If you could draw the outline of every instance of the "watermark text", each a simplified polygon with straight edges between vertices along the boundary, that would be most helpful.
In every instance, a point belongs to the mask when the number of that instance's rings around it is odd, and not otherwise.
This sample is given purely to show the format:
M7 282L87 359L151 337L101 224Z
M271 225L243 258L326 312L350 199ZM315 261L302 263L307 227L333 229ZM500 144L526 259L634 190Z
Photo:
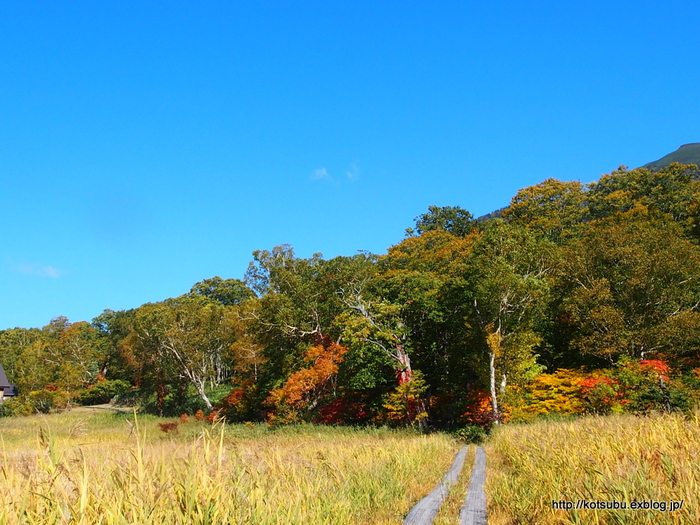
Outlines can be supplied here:
M652 510L662 512L673 512L681 510L683 507L684 500L641 500L624 501L612 500L592 500L580 499L573 501L562 499L560 500L551 500L551 508L555 510L564 510L568 511L577 510Z

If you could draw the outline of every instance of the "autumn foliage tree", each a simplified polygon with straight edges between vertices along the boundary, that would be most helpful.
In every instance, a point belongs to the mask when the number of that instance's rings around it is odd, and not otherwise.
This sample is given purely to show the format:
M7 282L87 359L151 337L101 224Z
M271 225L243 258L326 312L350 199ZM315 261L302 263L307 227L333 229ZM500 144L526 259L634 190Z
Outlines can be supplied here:
M23 394L29 410L50 410L78 399L92 399L110 383L151 410L179 415L188 409L222 409L231 420L316 421L331 423L373 422L454 428L466 423L484 425L542 414L596 411L679 409L690 405L700 388L700 173L695 166L675 164L657 170L620 168L590 184L549 179L519 191L507 208L476 220L463 208L431 206L415 218L415 226L382 256L368 253L324 259L320 253L300 258L289 244L255 251L244 280L215 277L198 282L182 296L124 311L106 310L89 324L56 317L45 328L0 330L0 363Z
M588 219L588 210L586 204L586 195L584 186L578 181L565 182L550 178L536 185L519 190L516 196L512 199L509 207L504 210L503 217L509 222L523 226L535 231L552 241L558 243L565 243L576 237L583 228L585 223Z
M304 360L309 366L292 373L281 388L271 391L266 404L274 410L270 415L269 420L277 422L289 422L301 419L308 420L313 412L332 388L334 379L338 372L339 366L347 352L347 348L335 342L325 340L323 343L312 346L307 350Z

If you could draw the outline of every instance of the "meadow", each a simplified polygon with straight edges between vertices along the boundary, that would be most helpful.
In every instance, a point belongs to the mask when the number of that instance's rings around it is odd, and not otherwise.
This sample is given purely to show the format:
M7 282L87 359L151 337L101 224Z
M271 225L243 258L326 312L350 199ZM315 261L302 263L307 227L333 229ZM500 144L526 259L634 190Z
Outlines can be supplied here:
M700 523L698 499L700 492L700 411L688 416L674 414L589 416L568 421L542 421L529 424L506 425L493 431L486 446L487 460L487 493L489 497L489 525L522 524L544 525L557 524L681 524ZM563 509L567 501L577 505L578 500L612 505L626 503L628 509ZM670 511L670 501L683 503L682 508ZM643 508L631 509L634 500Z
M442 478L460 445L444 434L423 435L408 431L323 427L307 425L270 428L264 425L216 425L191 420L166 433L157 425L165 420L153 417L82 409L61 414L0 419L0 523L4 525L25 524L217 524L399 524L412 506Z
M0 419L0 524L225 524L399 524L415 503L432 490L447 470L460 446L448 434L424 434L381 428L362 428L301 425L270 427L262 424L228 425L191 420L183 423L147 416L81 409L61 414ZM493 430L485 445L487 455L487 488L490 524L673 524L700 523L698 500L700 489L700 411L688 416L677 414L588 416L576 419L505 425ZM465 495L475 451L470 447L463 471L436 518L435 525L455 525ZM627 504L627 509L564 509L566 503L579 501ZM633 501L667 507L654 509L630 509ZM671 511L671 502L684 502L681 508Z

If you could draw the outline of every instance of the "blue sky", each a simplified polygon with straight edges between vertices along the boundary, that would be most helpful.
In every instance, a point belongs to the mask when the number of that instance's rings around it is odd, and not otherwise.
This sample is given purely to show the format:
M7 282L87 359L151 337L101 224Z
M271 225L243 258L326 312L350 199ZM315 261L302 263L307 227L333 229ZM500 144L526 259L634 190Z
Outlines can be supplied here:
M89 320L106 309L126 309L186 293L194 282L214 276L242 278L253 251L289 242L303 258L320 251L328 258L364 250L381 253L402 239L405 228L430 205L460 206L479 216L506 205L518 189L551 177L589 182L623 164L633 167L655 160L685 143L700 141L700 70L698 66L700 3L696 1L658 2L393 2L129 2L25 2L0 1L0 328L42 326L61 314L73 321Z

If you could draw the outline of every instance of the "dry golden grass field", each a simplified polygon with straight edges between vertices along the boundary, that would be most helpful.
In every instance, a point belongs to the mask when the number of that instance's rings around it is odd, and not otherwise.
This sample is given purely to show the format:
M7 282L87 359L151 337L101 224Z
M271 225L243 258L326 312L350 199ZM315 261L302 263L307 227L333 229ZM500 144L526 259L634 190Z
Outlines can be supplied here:
M689 524L700 524L699 496L700 492L700 411L688 417L677 414L662 414L646 416L625 415L598 417L591 416L570 421L540 422L527 425L505 426L493 432L486 447L488 460L486 489L489 499L489 525L520 524L544 525L555 524ZM589 508L568 510L552 508L553 500L561 507L571 501L575 506L580 499L588 505L612 505L626 503L628 509L593 510ZM682 508L671 511L669 502L682 502ZM635 500L640 509L630 508Z
M152 417L79 410L56 415L0 419L0 524L227 524L399 524L414 503L433 488L448 468L459 446L445 434L427 435L389 430L321 427L306 425L270 429L263 425L214 425L193 421L179 425L177 432L164 433L157 425L165 420Z
M165 434L158 425L176 420L82 409L61 414L0 419L0 525L31 524L398 524L418 500L434 488L448 468L461 445L445 434L424 435L387 429L322 427L309 425L269 428L264 425L213 425L192 420ZM574 420L501 426L486 441L489 525L520 524L699 524L698 494L700 490L700 412L691 416L672 415L587 417ZM475 453L471 446L461 476L438 514L435 525L457 525ZM627 503L628 509L597 510L553 508L552 502L578 502ZM666 511L628 508L633 501L667 505ZM670 511L669 503L683 501L682 508Z

